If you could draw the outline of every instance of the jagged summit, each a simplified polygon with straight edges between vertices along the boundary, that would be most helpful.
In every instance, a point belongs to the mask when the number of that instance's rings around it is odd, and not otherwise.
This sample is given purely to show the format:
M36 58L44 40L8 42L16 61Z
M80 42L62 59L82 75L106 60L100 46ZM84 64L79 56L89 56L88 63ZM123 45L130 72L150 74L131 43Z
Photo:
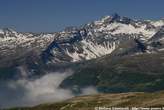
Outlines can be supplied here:
M120 16L116 13L115 13L110 16L105 16L101 18L101 21L110 23L116 21L120 21L121 17L122 16Z
M134 22L136 21L132 19L124 16L120 16L119 14L115 13L110 16L106 16L102 17L99 21L103 22L104 23L110 23L108 24L112 23L117 22L125 24L129 24L133 22Z

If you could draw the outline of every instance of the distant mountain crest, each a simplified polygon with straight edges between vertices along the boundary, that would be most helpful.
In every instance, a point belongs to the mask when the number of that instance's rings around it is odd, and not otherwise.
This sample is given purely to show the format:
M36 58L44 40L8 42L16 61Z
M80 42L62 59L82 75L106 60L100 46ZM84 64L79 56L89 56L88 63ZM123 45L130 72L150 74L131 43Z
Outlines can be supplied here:
M60 32L52 33L41 34L27 33L20 33L7 28L0 30L0 40L1 44L0 47L1 55L0 57L5 58L8 56L7 59L13 58L14 59L18 57L17 54L22 55L26 54L32 51L36 52L43 60L47 59L49 60L45 62L57 63L62 62L75 62L79 61L88 60L104 56L105 55L110 54L118 48L124 42L129 41L127 40L134 41L137 39L146 46L152 49L147 51L151 51L158 50L164 47L152 47L155 41L149 41L155 39L160 42L161 45L163 45L163 33L158 34L164 25L164 20L162 19L157 21L145 20L134 20L127 17L122 17L115 13L115 14L101 18L100 20L94 21L85 25L78 27L71 26ZM18 52L23 50L25 51L21 53Z

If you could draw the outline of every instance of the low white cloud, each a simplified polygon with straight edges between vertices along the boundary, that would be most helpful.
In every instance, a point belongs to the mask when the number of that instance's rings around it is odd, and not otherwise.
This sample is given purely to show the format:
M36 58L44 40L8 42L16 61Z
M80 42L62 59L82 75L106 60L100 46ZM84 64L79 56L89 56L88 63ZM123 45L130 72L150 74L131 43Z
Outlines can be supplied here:
M0 84L0 107L5 107L22 106L30 106L42 103L54 102L64 100L73 97L73 95L71 91L69 90L59 88L60 83L67 77L73 73L71 71L67 71L67 72L62 73L56 72L58 73L49 73L45 75L38 79L32 80L25 79L21 79L16 81L4 82Z
M73 72L71 70L67 70L64 72L62 72L48 73L41 77L36 79L27 79L27 77L24 77L18 80L14 81L0 81L0 108L20 107L25 106L33 106L35 105L47 103L60 101L68 99L74 97L74 95L71 90L59 88L59 86L64 79L71 75L72 75ZM79 95L87 95L99 93L97 91L94 87L87 87L82 89L82 93Z
M96 88L91 86L89 87L83 88L82 91L81 95L86 95L97 94L98 92Z

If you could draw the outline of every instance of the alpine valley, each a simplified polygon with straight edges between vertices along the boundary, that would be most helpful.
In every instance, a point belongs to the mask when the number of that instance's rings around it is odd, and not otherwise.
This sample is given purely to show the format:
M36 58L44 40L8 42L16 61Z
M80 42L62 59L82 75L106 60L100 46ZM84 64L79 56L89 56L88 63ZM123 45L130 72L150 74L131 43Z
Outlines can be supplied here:
M113 14L112 16L106 16L100 19L78 27L66 27L62 32L46 33L29 33L17 32L11 29L7 28L0 30L0 83L11 81L16 81L22 79L35 80L49 73L62 72L60 73L71 70L72 74L65 78L57 87L60 88L70 90L75 95L81 95L85 87L94 87L98 93L108 93L143 92L152 92L164 90L164 19L156 20L136 20L126 17L122 17L117 14Z

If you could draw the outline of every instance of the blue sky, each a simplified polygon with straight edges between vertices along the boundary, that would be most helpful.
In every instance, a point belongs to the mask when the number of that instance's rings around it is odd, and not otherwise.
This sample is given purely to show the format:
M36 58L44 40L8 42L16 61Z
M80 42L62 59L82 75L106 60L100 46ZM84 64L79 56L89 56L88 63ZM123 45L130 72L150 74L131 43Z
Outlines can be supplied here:
M100 18L103 16L107 15L111 15L113 13L117 13L121 15L122 16L127 16L132 18L143 19L156 19L163 18L164 16L164 0L0 0L0 28L8 27L13 28L18 31L27 32L53 32L58 31L64 29L64 27L69 26L78 26Z

